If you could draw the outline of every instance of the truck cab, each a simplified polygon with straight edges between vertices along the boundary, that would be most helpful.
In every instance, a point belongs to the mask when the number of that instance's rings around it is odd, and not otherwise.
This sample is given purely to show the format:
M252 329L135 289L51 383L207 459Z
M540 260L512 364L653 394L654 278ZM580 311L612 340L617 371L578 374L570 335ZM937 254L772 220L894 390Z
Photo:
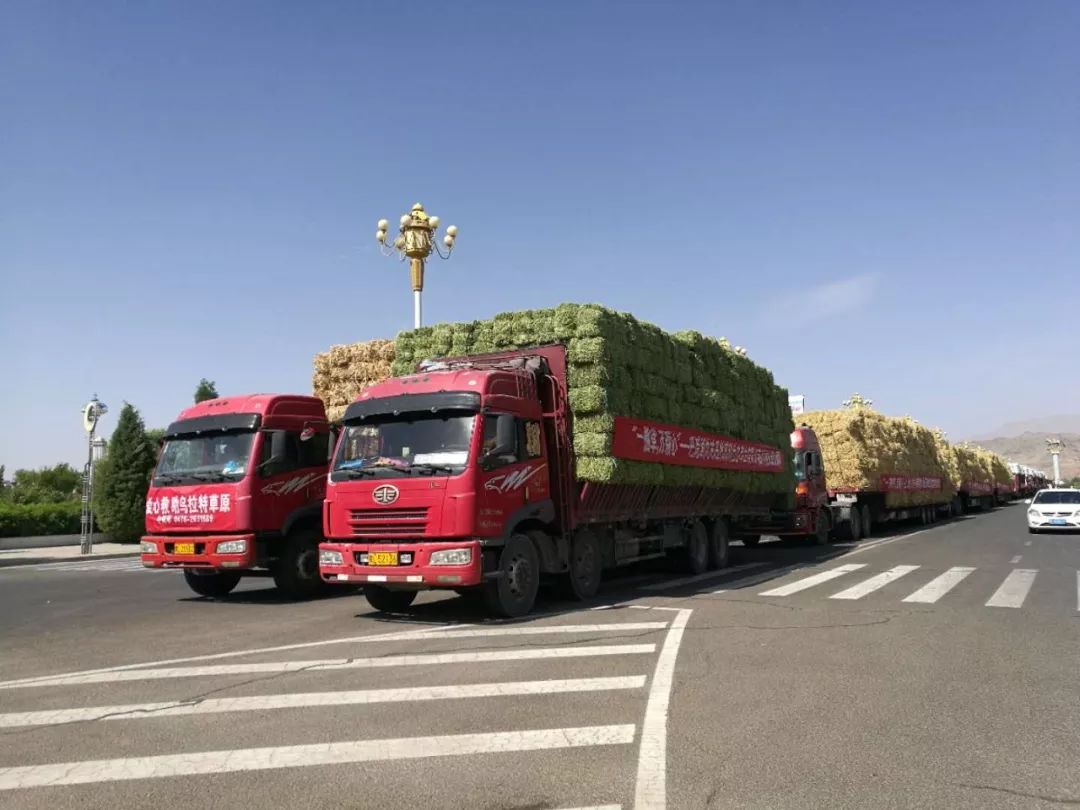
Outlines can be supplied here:
M141 561L146 568L182 570L189 587L199 595L223 597L245 576L272 576L278 588L292 598L309 597L322 587L317 560L331 431L321 399L300 395L254 394L207 400L183 411L167 430L146 500L146 533L141 542Z
M324 543L320 546L320 569L326 582L362 584L368 601L378 610L404 610L421 589L442 588L462 591L480 586L497 576L502 582L487 589L503 614L514 613L515 588L523 603L532 604L539 572L531 547L519 558L501 551L531 528L549 527L555 522L558 498L552 491L551 431L544 423L552 416L551 393L540 390L551 378L520 362L449 361L426 365L417 373L370 386L346 411L328 479L323 520Z

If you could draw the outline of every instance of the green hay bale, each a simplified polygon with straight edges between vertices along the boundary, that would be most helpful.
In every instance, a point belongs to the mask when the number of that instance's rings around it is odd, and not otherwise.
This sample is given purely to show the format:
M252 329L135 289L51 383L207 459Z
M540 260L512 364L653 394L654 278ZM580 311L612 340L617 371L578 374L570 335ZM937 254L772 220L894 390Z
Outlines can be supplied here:
M568 399L572 411L576 414L585 414L600 413L604 411L607 403L607 397L605 389L600 386L583 386L569 391Z
M575 429L573 440L574 452L579 457L608 457L611 452L611 433L585 433L579 429Z

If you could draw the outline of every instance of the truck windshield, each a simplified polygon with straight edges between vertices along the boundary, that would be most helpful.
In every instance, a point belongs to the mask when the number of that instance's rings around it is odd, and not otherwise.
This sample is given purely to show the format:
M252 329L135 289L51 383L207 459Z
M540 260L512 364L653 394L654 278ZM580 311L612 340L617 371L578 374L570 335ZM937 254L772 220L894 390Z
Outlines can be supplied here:
M807 478L806 471L805 454L801 452L796 452L794 455L794 467L795 477L797 481L805 481Z
M164 485L185 482L238 480L247 473L254 432L231 432L208 435L170 438L166 441L154 477L154 485Z
M377 416L363 424L347 426L336 455L334 470L376 475L406 474L419 470L446 474L459 471L467 465L476 415L472 413L411 413Z

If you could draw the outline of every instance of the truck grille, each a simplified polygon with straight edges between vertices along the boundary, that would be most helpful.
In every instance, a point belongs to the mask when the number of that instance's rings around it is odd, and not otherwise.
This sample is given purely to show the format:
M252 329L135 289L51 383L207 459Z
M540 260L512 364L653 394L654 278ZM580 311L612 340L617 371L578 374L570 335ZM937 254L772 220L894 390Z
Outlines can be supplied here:
M353 536L374 538L411 537L423 536L427 529L428 507L381 509L358 509L350 510L349 523Z

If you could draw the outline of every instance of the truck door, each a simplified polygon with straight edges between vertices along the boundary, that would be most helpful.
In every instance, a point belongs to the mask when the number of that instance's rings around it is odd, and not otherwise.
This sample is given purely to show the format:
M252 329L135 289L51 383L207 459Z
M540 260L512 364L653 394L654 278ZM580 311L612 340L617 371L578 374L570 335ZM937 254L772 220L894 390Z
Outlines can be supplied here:
M481 534L489 536L501 534L510 520L528 505L550 499L549 472L539 419L524 418L508 413L484 412L483 419L480 464L480 483L478 525Z
M257 482L253 488L252 520L254 529L261 531L279 531L293 512L302 507L320 502L325 489L329 435L329 431L316 432L302 440L298 431L263 431L257 471ZM284 457L275 460L271 457L275 433L286 449Z

